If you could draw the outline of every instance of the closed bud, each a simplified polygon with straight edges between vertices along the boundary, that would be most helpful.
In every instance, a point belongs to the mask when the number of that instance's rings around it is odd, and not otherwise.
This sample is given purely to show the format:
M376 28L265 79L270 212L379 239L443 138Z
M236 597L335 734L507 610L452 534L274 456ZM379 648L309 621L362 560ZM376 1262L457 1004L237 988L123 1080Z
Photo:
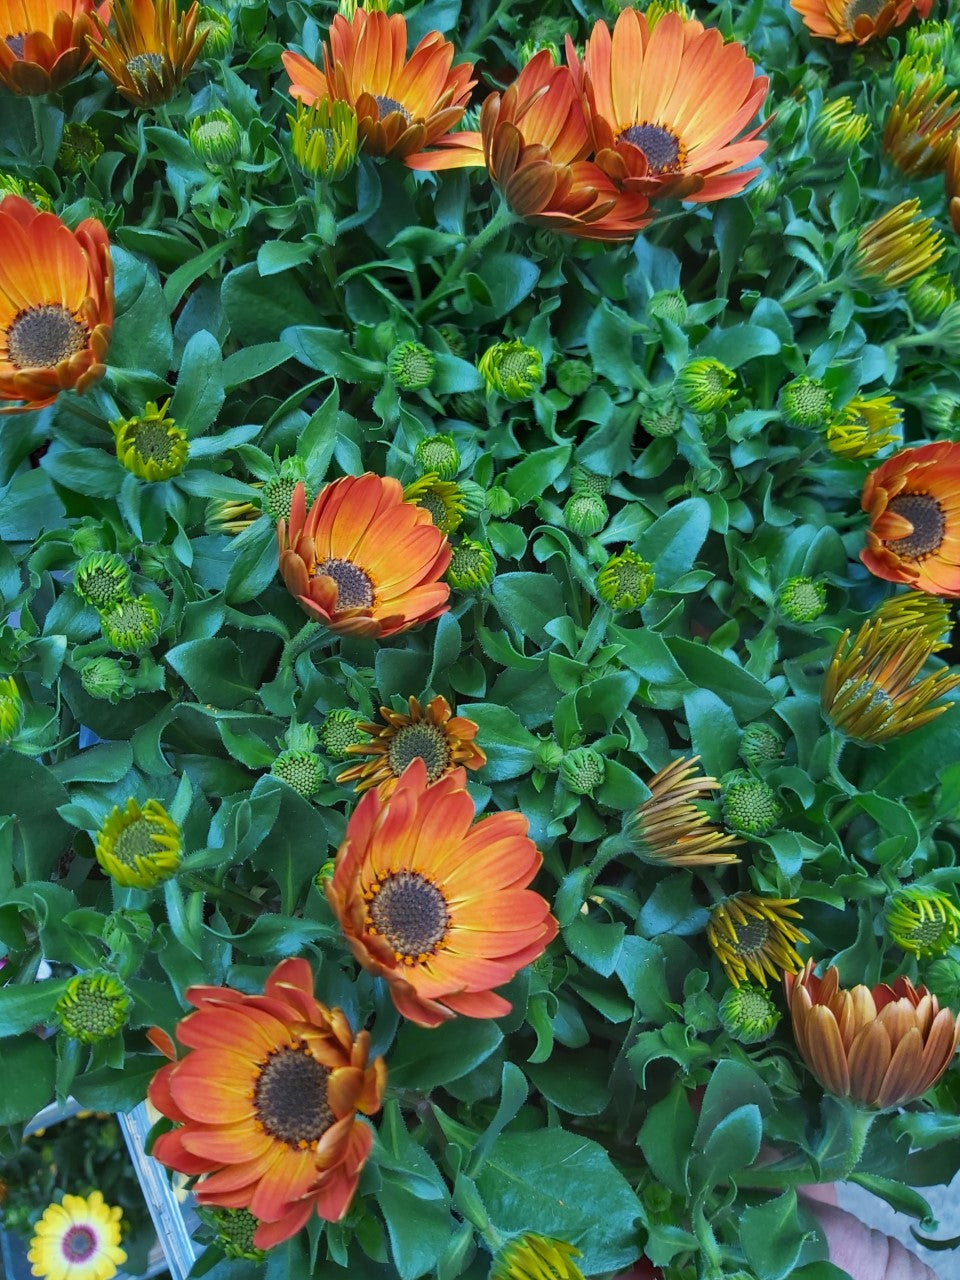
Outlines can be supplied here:
M463 518L469 522L475 521L484 509L486 501L486 490L474 481L470 480L459 480L458 485L463 506Z
M483 395L479 392L465 392L454 395L450 402L451 411L457 417L468 422L482 422L486 420L487 410Z
M803 576L798 576L790 579L781 587L777 595L777 602L780 612L791 621L801 625L813 622L825 611L827 604L825 587L823 583Z
M591 536L596 534L606 525L609 515L606 504L600 495L587 491L573 494L564 506L563 515L566 526L572 531L583 536Z
M498 519L502 519L511 515L518 509L520 503L505 489L499 485L495 485L485 494L485 505L492 515Z
M134 690L129 682L126 667L117 659L105 656L86 661L78 670L82 688L88 696L114 704L133 694Z
M770 994L765 988L749 983L741 983L740 987L731 987L720 1001L718 1012L722 1026L732 1038L745 1045L762 1043L773 1035L781 1016Z
M560 780L566 789L574 794L592 795L595 789L603 783L605 776L605 763L603 757L593 748L582 746L565 753L561 761L559 769Z
M240 155L243 142L243 132L237 119L226 109L218 108L205 115L196 117L191 121L189 129L189 141L194 152L201 161L210 166L219 167L227 166Z
M688 315L688 305L684 296L680 290L663 290L653 294L648 303L648 312L652 317L668 321L681 328L686 322Z
M234 34L230 19L227 15L210 6L202 5L196 30L198 35L207 32L202 52L203 60L208 61L220 60L231 52L234 42Z
M780 411L789 426L811 429L822 429L828 421L832 410L832 396L822 381L804 376L792 381L781 390L779 400Z
M387 362L388 371L394 382L401 390L413 391L427 388L433 380L436 370L436 358L433 352L420 342L409 341L398 344L389 355Z
M571 358L561 362L556 371L556 384L560 391L569 396L574 397L582 394L593 385L595 378L593 370L589 363L581 359Z
M925 402L925 417L937 433L952 439L960 438L960 397L950 392L932 394Z
M957 296L951 278L945 274L928 273L911 280L905 291L905 295L915 318L922 323L927 323L938 319L949 306L955 302Z
M74 588L83 601L99 610L105 610L117 604L129 596L132 584L131 570L121 556L111 552L93 552L84 557L77 566L74 575Z
M95 129L87 124L79 122L69 122L64 124L56 164L64 173L75 174L92 167L102 154L104 149L103 144Z
M287 117L291 130L291 147L296 164L306 176L330 182L343 178L355 166L359 148L357 114L345 101L322 98L309 107L298 100L295 115Z
M544 381L544 368L541 354L538 350L525 344L519 338L494 344L483 353L477 365L489 392L495 393L511 401L518 402L529 399Z
M735 395L736 374L719 361L709 357L693 360L681 370L676 381L676 388L679 399L692 411L702 414L715 412L727 404Z
M682 425L682 408L672 396L665 396L651 401L641 412L641 425L648 434L656 438L670 437L678 433Z
M450 352L458 358L464 358L467 350L467 345L462 332L450 324L440 324L436 331Z
M422 474L432 472L441 480L451 480L457 475L461 464L460 454L452 435L438 434L419 442L415 450L415 461Z
M611 557L597 575L596 588L598 596L614 610L625 612L641 608L654 588L655 578L652 566L628 548L621 553Z
M282 461L278 474L266 481L263 485L261 499L263 512L273 521L288 520L294 492L298 484L306 482L306 465L299 457L293 457ZM307 510L311 507L312 499L309 491L304 494Z
M73 976L54 1008L54 1016L68 1036L90 1045L111 1038L122 1029L126 1022L131 999L122 982L114 974L89 972Z
M459 590L481 590L490 586L495 576L496 569L494 557L488 547L478 542L466 538L452 548L450 563L446 575L449 584Z
M746 726L741 737L738 750L740 757L749 767L760 767L780 759L783 755L784 741L781 735L772 727L762 722L756 722Z
M141 414L128 419L115 421L110 424L114 433L117 458L125 468L140 479L151 482L167 480L181 473L188 459L189 443L186 435L167 414L168 400L162 405L149 401Z
M0 745L7 745L13 740L22 725L25 712L21 695L14 676L0 677Z
M731 775L724 785L721 797L724 821L728 829L741 835L759 837L765 836L779 825L783 810L775 791L763 780L745 773Z
M823 105L810 130L810 145L815 155L822 160L830 159L845 160L858 151L870 128L870 122L867 116L856 112L852 100L845 96Z
M254 1234L262 1223L246 1208L212 1208L208 1206L202 1210L204 1217L208 1217L216 1232L218 1244L228 1258L261 1263L266 1257L266 1253L253 1245Z
M138 654L154 646L159 639L161 624L160 616L149 597L143 596L121 600L100 613L101 632L113 648L124 654Z
M544 772L554 772L559 768L564 756L563 750L553 737L549 736L540 737L535 753L535 767Z
M579 465L573 467L571 474L571 489L572 493L587 492L596 494L602 497L609 492L611 484L611 476L593 472Z
M271 767L271 774L280 779L305 799L317 793L324 780L324 766L319 757L310 751L296 750L287 750L278 755Z

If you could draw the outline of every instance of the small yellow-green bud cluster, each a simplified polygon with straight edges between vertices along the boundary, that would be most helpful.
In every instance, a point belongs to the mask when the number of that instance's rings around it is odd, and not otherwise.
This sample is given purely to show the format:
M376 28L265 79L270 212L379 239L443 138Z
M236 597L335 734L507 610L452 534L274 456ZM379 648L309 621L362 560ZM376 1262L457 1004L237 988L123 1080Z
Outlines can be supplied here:
M614 610L625 612L641 608L654 588L655 578L652 566L627 547L622 553L611 557L597 575L596 586L598 596Z
M563 394L574 397L582 394L594 384L594 373L591 365L582 359L574 358L563 360L557 368L555 377L557 386Z
M415 461L422 474L433 473L441 480L451 480L456 477L461 465L460 453L452 436L445 434L437 434L419 442L415 450Z
M62 171L68 174L75 174L86 168L92 167L102 154L104 149L102 141L96 131L87 124L79 122L69 122L64 124L56 163Z
M518 509L519 503L507 490L500 485L495 485L485 494L485 506L496 519L502 519L511 515Z
M343 178L355 165L359 149L358 134L358 121L356 113L345 101L322 98L309 107L298 101L295 115L287 117L291 130L291 147L296 164L306 176L329 182Z
M871 128L868 116L856 112L852 100L845 95L823 106L810 131L810 142L813 152L821 159L846 159L857 150Z
M582 745L569 751L563 755L559 768L560 779L566 790L579 795L592 795L595 789L603 783L606 772L604 759L595 749Z
M735 395L736 374L716 359L705 357L690 362L677 374L676 391L679 398L686 407L698 414L713 413L724 407Z
M324 767L319 757L312 752L300 750L286 750L279 754L271 766L271 773L289 786L305 799L315 794L324 781Z
M665 397L661 396L651 400L649 404L643 407L641 413L641 425L648 434L656 438L663 438L676 435L682 425L683 416L681 407L672 396Z
M921 323L927 323L939 319L943 312L958 299L951 277L945 274L926 273L911 280L905 289L905 295L914 317Z
M901 949L923 957L942 956L956 943L960 932L960 910L951 897L944 893L912 885L897 891L891 898L886 909L885 920L888 936Z
M217 1235L217 1242L227 1258L240 1259L256 1262L262 1262L266 1256L265 1252L255 1247L253 1243L254 1234L261 1224L259 1220L247 1209L213 1208L204 1208L204 1217L209 1217Z
M161 627L160 615L149 597L143 595L121 599L99 613L102 633L112 648L124 654L135 655L153 647L159 639Z
M279 473L264 482L261 497L262 509L271 521L288 520L294 492L298 484L306 481L306 468L300 459L293 458L284 461L280 467ZM309 490L305 495L307 510L311 506L312 499Z
M648 303L648 313L655 318L665 320L681 328L686 323L688 316L688 305L684 296L680 290L664 290L653 294Z
M518 402L531 398L544 381L544 368L541 353L535 348L527 345L518 339L493 344L480 357L478 368L489 392L495 393L511 401Z
M179 828L158 800L150 799L141 806L135 798L130 797L124 809L116 805L97 833L95 845L96 858L101 867L119 886L151 889L176 872L182 858L182 840Z
M584 536L592 536L599 532L606 524L609 518L609 512L602 496L588 489L573 493L566 503L563 510L564 523L571 531Z
M798 624L806 624L814 621L825 611L827 604L826 589L823 583L804 576L799 576L788 579L779 590L777 596L777 602L780 612L791 621Z
M85 693L90 697L115 703L130 695L133 691L128 683L126 667L118 660L107 656L103 656L86 661L79 669L81 685Z
M451 558L446 576L451 586L458 590L482 590L491 585L495 576L496 568L493 554L486 545L468 538L464 538L452 548Z
M611 477L602 474L593 472L577 464L572 470L571 477L571 489L572 493L589 492L603 497L609 492L611 484Z
M432 351L422 343L414 341L405 341L394 347L387 360L388 371L395 384L402 390L411 391L424 389L430 385L436 373L436 357Z
M196 29L198 35L205 31L207 35L202 50L202 57L207 61L223 59L232 50L234 39L233 29L229 17L212 6L202 5L200 9L200 16Z
M94 552L85 556L78 564L74 573L74 587L81 599L98 610L107 610L130 596L132 584L132 576L128 565L119 554L108 552Z
M117 1034L125 1024L131 999L120 979L111 974L91 972L78 975L70 979L64 992L54 1007L54 1014L61 1027L73 1038L89 1044L108 1039Z
M741 737L738 752L741 758L748 766L759 767L774 762L783 756L784 740L777 730L762 722L756 722L746 726Z
M733 774L725 783L721 796L724 822L728 829L740 835L762 837L776 828L783 814L783 809L773 788L763 780L745 773Z
M148 401L142 413L128 419L111 422L110 426L114 433L117 458L125 468L140 479L150 482L167 480L181 473L187 462L189 454L189 442L186 435L167 414L168 400L161 405Z
M768 1040L773 1034L781 1016L769 992L762 987L742 982L738 987L731 987L721 999L718 1009L721 1024L732 1038L743 1044L756 1044Z
M14 676L0 677L0 745L7 745L13 740L22 725L25 713L22 697Z
M348 750L349 746L360 745L369 741L369 735L357 727L363 718L344 708L336 708L328 713L321 724L318 734L320 748L330 758L336 761L343 761L351 758L351 754Z
M52 201L50 195L39 183L26 179L22 179L14 174L7 172L0 172L0 200L9 195L15 195L26 199L32 203L38 208L47 211L52 211Z
M217 108L205 115L196 117L191 121L189 129L189 142L194 152L205 164L217 167L227 166L240 155L243 143L243 131L235 116L224 108Z
M780 391L780 410L785 420L790 426L811 429L822 429L829 420L832 410L832 396L822 381L805 376L801 376L788 384Z

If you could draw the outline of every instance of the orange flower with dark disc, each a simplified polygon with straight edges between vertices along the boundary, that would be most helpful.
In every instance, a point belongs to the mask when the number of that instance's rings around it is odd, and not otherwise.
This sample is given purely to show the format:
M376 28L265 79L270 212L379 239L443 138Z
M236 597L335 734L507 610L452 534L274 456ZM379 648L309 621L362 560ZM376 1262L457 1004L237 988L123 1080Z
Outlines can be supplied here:
M934 442L896 453L870 473L864 486L861 504L870 517L866 547L859 556L870 572L886 580L905 583L935 596L960 596L960 442Z
M441 696L435 697L423 709L416 697L409 696L409 716L381 706L380 714L386 724L359 722L356 729L374 736L370 742L347 746L346 751L351 755L365 755L371 758L344 771L336 777L338 782L357 781L356 792L362 792L377 786L385 799L391 794L407 766L415 759L421 759L426 766L428 781L432 783L459 766L475 770L486 764L486 756L474 740L479 729L476 723L464 717L454 716L448 702Z
M510 981L520 968L539 958L558 930L545 899L527 888L541 865L541 855L527 834L528 822L520 812L498 812L473 823L475 812L462 768L429 785L424 760L414 759L387 800L376 790L367 791L352 815L326 893L352 951L362 966L387 981L396 1007L403 1016L423 1026L435 1026L457 1014L478 1018L496 1018L507 1014L512 1006L493 989Z
M11 194L0 201L0 401L22 403L0 406L0 413L27 411L50 405L62 390L85 391L104 374L114 314L113 281L109 241L104 226L96 219L85 219L73 232L52 212L41 212L23 198Z
M207 38L208 31L196 32L201 8L197 0L181 16L175 0L116 0L113 16L115 31L111 32L103 21L96 21L97 34L91 48L100 66L122 96L135 105L142 106L166 102L177 92L198 57Z
M428 32L407 57L407 28L404 16L358 7L351 21L339 14L334 17L324 49L322 72L303 55L290 51L283 53L283 65L291 80L290 95L310 105L324 98L344 101L357 113L359 135L368 154L392 155L409 162L426 148L444 137L461 119L475 83L472 63L453 64L454 46L437 31Z
M369 1115L379 1110L387 1073L382 1058L369 1063L369 1035L364 1030L355 1036L342 1010L327 1008L315 999L311 969L304 959L286 959L272 971L262 996L248 996L230 988L192 987L185 994L196 1010L178 1023L177 1039L189 1051L178 1060L171 1038L155 1027L149 1037L173 1061L156 1072L148 1091L151 1103L178 1126L155 1140L153 1156L172 1169L200 1179L194 1190L200 1204L249 1210L261 1223L254 1237L255 1247L267 1249L297 1233L314 1213L328 1221L339 1221L349 1208L361 1170L372 1147L372 1130L357 1118L357 1112Z
M85 39L93 30L90 15L95 12L105 21L109 20L110 0L95 9L93 0L0 0L0 80L12 93L20 95L39 95L58 90L75 77L90 60L91 54Z
M737 136L755 117L767 94L768 79L755 74L754 64L738 42L725 43L721 32L668 11L651 27L643 15L629 7L620 14L612 33L603 21L596 22L579 62L571 39L567 39L567 58L583 99L585 115L597 164L620 189L656 198L671 197L704 203L739 193L760 169L746 167L767 145L757 137L763 125Z
M805 25L814 36L830 40L838 44L854 43L862 45L875 38L885 36L892 28L902 25L915 13L923 19L928 18L933 6L933 0L790 0L791 6L800 14Z
M907 977L899 977L893 985L857 986L850 991L839 987L839 970L830 966L822 979L813 974L814 960L809 960L801 974L784 973L784 985L797 1046L807 1066L827 1091L840 1098L848 1098L863 1106L885 1109L901 1106L921 1096L944 1074L960 1043L960 1020L922 986L915 988Z
M366 473L359 477L345 477L324 487L307 514L303 482L295 488L288 521L278 521L279 568L289 590L312 617L335 632L384 638L434 619L448 610L449 586L441 580L450 562L450 547L425 508L403 501L403 487L397 479Z
M500 188L510 209L528 221L557 233L604 241L631 240L653 217L646 196L619 190L598 165L587 159L591 142L574 80L568 68L555 65L548 50L541 50L527 63L516 80L502 93L488 94L481 110L481 133L463 131L440 141L440 149L418 158L413 168L432 169L485 165L494 183Z

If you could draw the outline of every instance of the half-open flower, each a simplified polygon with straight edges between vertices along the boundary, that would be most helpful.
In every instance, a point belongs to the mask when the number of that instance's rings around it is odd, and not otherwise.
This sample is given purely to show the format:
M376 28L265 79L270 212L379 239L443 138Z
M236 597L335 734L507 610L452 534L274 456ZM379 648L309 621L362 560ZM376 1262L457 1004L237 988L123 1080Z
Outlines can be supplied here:
M104 22L109 20L110 0L95 9L93 0L0 0L0 80L11 92L21 95L39 95L58 90L75 77L90 60L91 54L85 39L94 30L89 15L96 12Z
M398 480L367 473L359 477L344 477L324 487L307 514L304 484L296 485L289 521L278 521L279 566L286 585L308 613L333 631L382 638L432 620L448 610L449 586L440 580L450 561L450 548L426 509L404 501L402 486Z
M326 893L352 951L362 966L386 980L399 1013L422 1026L435 1026L459 1013L476 1018L497 1018L511 1011L510 1003L492 990L511 980L518 970L539 957L558 931L546 900L527 888L541 864L541 855L527 835L528 821L518 812L499 812L473 823L475 808L466 788L466 773L459 768L429 786L423 759L413 759L387 800L377 791L368 791L352 814Z
M839 44L855 43L862 45L875 38L885 36L893 27L903 25L915 12L923 19L929 17L934 0L790 0L792 6L801 16L804 23L814 36L827 39Z
M702 203L739 193L760 169L746 167L767 145L758 137L762 124L737 137L755 117L767 94L768 78L755 75L755 66L739 43L725 43L721 31L669 11L652 26L636 9L624 8L611 33L605 22L597 21L587 41L583 59L578 61L572 40L567 39L567 57L581 96L597 164L619 188L653 197L675 197Z
M372 1130L357 1118L357 1112L369 1115L379 1110L387 1072L381 1058L369 1063L369 1035L364 1031L355 1036L343 1011L327 1008L315 999L311 969L305 959L282 960L267 980L263 996L245 995L231 988L193 987L185 995L197 1010L180 1021L176 1037L189 1051L178 1061L171 1038L155 1027L150 1039L174 1061L158 1070L149 1087L150 1102L179 1126L156 1139L152 1155L171 1168L200 1179L195 1189L200 1204L247 1209L261 1222L252 1243L266 1250L298 1232L314 1212L323 1220L338 1221L347 1211L372 1144Z
M937 998L902 976L891 985L857 986L850 990L840 988L839 971L830 966L822 979L813 975L814 960L808 961L801 974L784 973L784 985L798 1050L811 1071L827 1091L865 1106L886 1109L900 1106L924 1094L947 1069L960 1043L960 1020L948 1009L940 1009Z
M201 9L197 0L181 15L174 0L118 0L113 15L114 31L110 31L102 20L95 20L97 31L96 41L90 43L93 53L102 69L123 97L139 107L168 101L181 85L198 57L207 38L208 30L196 31Z
M22 197L11 195L0 201L0 401L21 402L0 407L0 413L36 409L51 404L62 389L84 391L103 375L112 326L114 307L110 247L105 227L96 219L85 219L73 232L53 213L39 211Z
M902 582L933 595L960 596L960 443L946 441L901 450L872 471L865 482L860 505L870 516L866 547L860 553L861 561L878 577L895 582Z
M453 64L454 46L437 31L428 32L407 57L407 28L404 16L358 7L351 20L337 13L322 50L323 71L302 55L288 50L283 55L283 65L291 80L290 95L310 105L324 98L345 101L357 114L359 135L368 154L393 155L409 163L426 148L442 139L461 119L474 84L472 63Z

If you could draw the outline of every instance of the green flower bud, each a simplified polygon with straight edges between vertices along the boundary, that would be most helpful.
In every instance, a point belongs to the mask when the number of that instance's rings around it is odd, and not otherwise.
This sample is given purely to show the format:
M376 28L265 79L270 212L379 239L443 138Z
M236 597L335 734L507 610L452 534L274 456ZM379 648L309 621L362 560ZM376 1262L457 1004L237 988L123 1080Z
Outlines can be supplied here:
M481 590L489 587L495 577L496 567L494 558L488 547L471 539L465 538L452 548L451 560L446 575L448 581L456 590Z
M218 108L205 115L194 118L189 125L189 142L196 156L207 165L218 167L227 166L240 155L243 142L243 132L239 123L232 113L223 108Z
M434 473L428 473L403 488L404 501L419 505L428 511L434 524L444 534L451 534L462 524L465 511L465 505L460 488L454 481L440 481Z
M719 361L709 357L693 360L682 369L676 379L676 390L681 401L686 407L699 414L712 413L726 405L737 394L733 387L736 381L736 374Z
M956 943L960 932L960 910L947 894L917 886L911 886L897 891L888 902L885 914L886 929L889 937L902 950L924 957L942 956Z
M926 273L911 280L906 287L905 295L916 320L922 323L932 322L940 318L944 311L956 301L957 297L951 278L944 274Z
M493 344L480 357L478 367L489 392L498 394L511 401L518 402L531 398L544 381L544 370L542 357L539 351L517 339Z
M319 870L314 877L314 886L321 892L325 892L325 885L334 875L336 864L335 858L327 858Z
M222 59L232 51L234 40L234 34L230 19L227 15L210 6L202 5L196 31L198 36L206 30L207 36L202 51L203 61L217 61Z
M564 506L563 516L566 526L572 531L584 536L592 536L599 532L607 522L609 514L606 504L600 495L588 491L573 494Z
M684 296L680 290L663 290L653 294L648 303L648 310L650 315L655 318L666 320L679 327L684 325L688 317L688 305Z
M123 811L116 805L96 835L95 854L100 867L120 886L149 889L171 876L179 867L182 854L181 832L160 802L150 799L142 806L131 797Z
M598 574L596 580L597 595L614 610L626 612L638 609L645 603L654 587L655 578L652 566L628 548L619 555L612 556Z
M738 750L741 759L749 766L758 767L780 759L783 754L784 741L781 735L772 727L762 722L756 722L746 726L741 737Z
M786 581L777 593L777 604L782 614L791 621L798 624L806 624L815 621L827 608L826 589L823 583L803 576L797 576Z
M558 770L564 757L563 750L551 735L538 738L538 746L535 752L535 767L543 772L554 772Z
M728 470L719 462L710 462L704 466L699 467L694 471L691 478L692 482L691 491L695 493L709 493L720 492L728 482L730 478Z
M121 600L99 614L102 633L113 648L124 654L137 654L153 647L158 641L161 628L161 617L148 596L142 596Z
M28 179L22 179L10 172L0 172L0 201L7 195L17 195L31 202L38 208L45 211L52 211L52 200L48 193L40 184Z
M121 556L111 552L93 552L84 557L77 566L74 575L74 588L84 601L99 610L108 609L129 596L132 584L131 570Z
M906 31L906 49L908 54L926 57L933 63L938 62L949 63L953 55L955 34L951 21L924 21Z
M574 397L582 394L593 385L595 378L594 372L590 364L581 359L573 358L563 361L558 367L555 375L557 387L566 395Z
M559 65L561 61L561 51L559 45L552 43L542 43L529 38L522 41L517 48L517 60L520 67L524 66L539 52L546 49L550 54L551 58L555 65Z
M458 484L463 507L463 518L470 522L475 521L483 510L486 502L486 490L475 482L471 480L460 480Z
M69 122L64 124L60 146L56 159L56 164L64 173L73 174L92 167L102 154L104 149L102 141L96 131L89 125L79 122Z
M811 429L822 429L830 419L833 407L832 396L822 381L804 376L792 381L781 390L779 400L780 411L784 419L790 426Z
M505 489L499 485L495 485L485 494L485 505L492 515L498 519L502 519L511 515L518 509L520 503Z
M369 735L358 728L363 718L344 708L336 708L327 714L320 727L318 736L320 748L327 756L336 761L343 761L353 758L347 748L369 742Z
M253 1238L261 1223L247 1208L212 1208L206 1207L203 1211L204 1217L208 1217L217 1234L217 1242L227 1258L262 1262L266 1256L265 1251L256 1248L253 1243Z
M111 973L87 972L71 978L64 992L54 1007L54 1016L66 1033L75 1039L90 1044L109 1039L118 1033L125 1024L131 999L122 982Z
M851 156L858 150L870 127L869 117L856 112L852 101L847 95L824 104L810 130L810 146L815 155L822 160L843 160Z
M572 493L589 492L603 497L609 492L611 485L611 477L606 475L592 472L581 466L575 465L571 473L571 489Z
M387 365L391 378L401 390L413 391L427 388L433 380L436 370L436 358L433 352L422 343L407 340L397 345L388 357Z
M484 422L487 416L486 406L483 395L479 392L466 392L454 395L450 402L452 412L457 417L468 422Z
M592 795L594 791L604 780L606 771L604 758L593 748L582 746L565 753L560 764L559 771L561 782L567 790L575 794Z
M166 413L169 400L161 406L154 402L147 403L142 414L109 424L114 433L117 458L126 469L142 480L153 482L169 479L181 473L188 460L189 444L187 436Z
M440 324L436 331L451 353L458 358L465 358L467 347L462 331L449 324Z
M721 1023L729 1035L740 1043L748 1045L764 1042L773 1035L781 1016L769 992L765 988L748 983L742 983L737 987L728 989L719 1004L718 1011Z
M319 744L320 736L317 730L311 723L297 723L290 725L284 733L283 738L285 747L294 751L312 752Z
M19 731L24 719L25 711L21 695L14 676L0 677L0 745L8 745Z
M933 394L925 403L925 417L937 433L953 439L960 437L960 398L949 391Z
M725 783L722 793L722 805L725 824L729 830L741 835L763 837L776 828L783 814L783 810L775 791L765 781L745 773L731 775Z
M279 778L305 799L316 793L323 783L325 770L322 762L318 756L309 751L297 750L285 750L275 759L271 767L272 775Z
M682 425L682 408L672 396L656 398L641 410L641 422L643 429L653 438L666 438L678 433Z
M668 1188L659 1183L652 1183L643 1188L641 1197L645 1208L655 1219L667 1214L674 1204L674 1195Z
M306 465L301 459L295 457L284 460L280 466L279 473L264 483L261 498L263 512L274 522L281 519L288 520L293 497L297 484L306 482ZM306 494L307 510L311 507L312 499L309 490Z
M295 115L286 116L291 129L291 149L296 163L305 176L328 182L339 180L352 170L356 162L359 149L357 114L346 101L321 98L309 107L298 100Z
M79 674L83 690L89 697L116 703L131 695L134 691L128 682L128 674L124 665L117 659L104 656L86 662L80 667Z
M960 1006L960 963L949 957L934 959L927 967L924 974L924 985L937 997L941 1004L955 1010Z
M457 474L461 465L460 454L452 435L438 434L421 441L415 448L415 461L422 474L433 473L441 480L452 480Z

